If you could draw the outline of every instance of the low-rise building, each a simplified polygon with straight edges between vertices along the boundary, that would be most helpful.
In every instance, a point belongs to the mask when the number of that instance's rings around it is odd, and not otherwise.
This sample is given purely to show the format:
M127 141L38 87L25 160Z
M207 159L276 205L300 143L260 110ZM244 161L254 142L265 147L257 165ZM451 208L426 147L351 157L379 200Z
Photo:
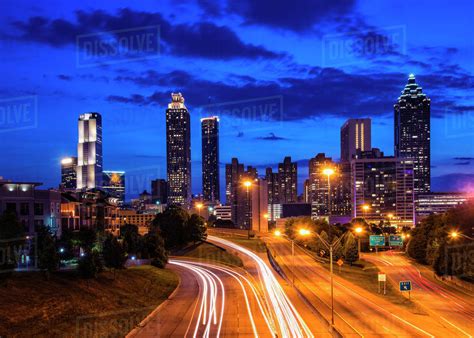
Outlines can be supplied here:
M135 210L127 209L118 210L119 222L119 227L126 224L132 224L137 226L140 234L143 235L149 232L149 228L156 216L156 214L139 213Z

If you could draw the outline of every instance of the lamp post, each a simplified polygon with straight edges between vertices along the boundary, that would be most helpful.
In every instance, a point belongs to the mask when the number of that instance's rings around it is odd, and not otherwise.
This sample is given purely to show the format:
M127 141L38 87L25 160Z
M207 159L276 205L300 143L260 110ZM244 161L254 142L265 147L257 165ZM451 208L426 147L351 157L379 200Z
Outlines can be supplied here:
M361 256L361 246L360 237L363 231L363 228L362 227L359 227L355 228L355 233L357 234L358 242L358 248L359 260Z
M366 204L362 205L362 206L364 218L364 220L366 220L367 214L367 212L370 208L371 207L367 204Z
M295 278L294 269L294 256L295 258L294 249L294 239L284 235L280 230L276 230L273 234L277 237L280 237L285 236L291 243L291 258L292 256L291 263L291 268L290 268L292 276L291 280L292 282L292 286L294 286L294 276ZM306 236L310 235L311 231L304 229L299 229L298 234L302 236Z
M249 190L252 185L252 182L249 180L247 180L243 183L246 189L247 203L248 211L247 209L248 223L248 239L250 239L250 233L252 221L251 208L250 201Z
M198 215L201 216L201 210L203 207L203 203L200 203L200 202L196 204L196 208L198 209Z
M470 240L474 240L474 238L468 236L456 231L452 231L449 235L452 239L455 239L459 237L463 237Z

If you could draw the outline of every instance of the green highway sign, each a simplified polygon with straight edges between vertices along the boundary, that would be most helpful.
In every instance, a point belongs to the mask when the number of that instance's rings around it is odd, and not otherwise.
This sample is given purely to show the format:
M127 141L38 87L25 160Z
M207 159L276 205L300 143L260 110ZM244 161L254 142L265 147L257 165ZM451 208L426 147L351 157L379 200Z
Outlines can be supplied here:
M390 235L389 238L389 245L392 246L403 246L403 240L402 236L398 235Z
M412 289L411 281L400 281L399 285L400 289L400 291L411 291Z
M385 236L381 235L371 235L369 238L370 246L385 246Z

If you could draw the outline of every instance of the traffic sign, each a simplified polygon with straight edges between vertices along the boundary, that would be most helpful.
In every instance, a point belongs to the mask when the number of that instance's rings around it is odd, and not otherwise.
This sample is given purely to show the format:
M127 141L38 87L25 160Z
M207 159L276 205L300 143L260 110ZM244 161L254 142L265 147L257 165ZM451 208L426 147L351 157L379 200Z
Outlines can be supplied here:
M386 274L381 272L379 272L378 275L378 281L381 282L386 282Z
M390 235L389 238L389 245L392 246L403 246L403 240L402 236L398 235Z
M404 292L405 291L411 291L412 289L411 281L400 281L399 285L400 287L400 291Z
M381 246L385 246L385 236L381 235L371 235L369 238L370 246L376 246L374 247Z

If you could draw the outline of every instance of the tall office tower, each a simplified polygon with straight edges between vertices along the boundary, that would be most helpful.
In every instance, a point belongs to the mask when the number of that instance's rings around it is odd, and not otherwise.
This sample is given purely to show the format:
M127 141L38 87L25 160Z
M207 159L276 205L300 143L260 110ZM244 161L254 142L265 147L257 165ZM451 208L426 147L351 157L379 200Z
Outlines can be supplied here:
M268 185L268 208L269 220L274 221L279 218L280 218L281 214L280 192L280 188L279 173L273 173L272 168L266 168L266 174L265 178Z
M414 204L414 180L413 161L394 157L386 157L377 148L371 151L361 152L351 161L352 171L352 189L353 217L363 217L370 221L390 221L391 225L404 226L413 226L415 213ZM363 205L367 205L367 209L364 209Z
M280 200L281 204L286 203L297 203L297 162L291 162L291 157L285 157L283 162L278 164L278 172L280 187Z
M60 188L66 190L75 190L77 185L77 157L68 157L61 159L61 183Z
M220 200L219 167L219 118L216 116L201 119L202 141L202 184L203 200L212 202Z
M413 161L414 169L414 188L415 194L430 192L430 99L422 92L422 88L416 83L414 75L410 74L408 82L394 106L394 133L395 139L394 143L395 149L395 156L399 158L410 159Z
M77 189L81 190L86 189L100 188L102 185L103 174L102 141L102 119L100 113L88 113L80 115L78 122L78 153L77 176Z
M366 151L371 151L371 118L365 118L363 119L349 119L345 122L341 128L340 132L341 152L341 162L349 162L356 153L357 150Z
M315 157L309 160L309 197L312 208L312 216L315 217L329 214L328 201L329 203L328 194L328 183L327 176L322 173L325 168L330 168L334 169L336 165L330 157L326 157L324 153L320 153Z
M251 229L255 231L264 233L268 232L268 225L269 217L268 208L269 204L268 199L268 188L269 186L265 179L255 179L254 182L251 193Z
M153 203L163 204L167 204L168 196L168 185L165 179L157 179L151 181L151 185L152 197Z
M257 178L257 170L249 165L245 171L244 165L239 162L237 158L232 158L231 164L226 164L226 203L232 207L232 220L235 226L246 229L251 225L251 194L254 187L254 182ZM243 183L248 181L252 184L247 187Z
M125 171L103 171L103 182L102 189L107 192L112 196L118 198L118 205L122 205L125 200Z
M190 206L191 200L191 146L190 115L184 103L184 98L181 93L171 93L172 101L168 105L166 112L166 134L167 156L168 203L172 205L180 205L186 208Z

